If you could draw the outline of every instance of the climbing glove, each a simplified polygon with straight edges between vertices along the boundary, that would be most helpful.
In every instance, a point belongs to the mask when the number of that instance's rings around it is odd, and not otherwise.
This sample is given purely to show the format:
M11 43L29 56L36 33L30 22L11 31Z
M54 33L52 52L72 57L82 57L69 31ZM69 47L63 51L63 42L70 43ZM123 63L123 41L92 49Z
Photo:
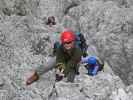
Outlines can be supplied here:
M63 73L65 68L65 65L62 63L57 63L56 65L56 69L60 70L59 71Z
M64 76L64 72L65 66L63 63L59 63L57 64L56 65L56 81L58 81L62 80Z

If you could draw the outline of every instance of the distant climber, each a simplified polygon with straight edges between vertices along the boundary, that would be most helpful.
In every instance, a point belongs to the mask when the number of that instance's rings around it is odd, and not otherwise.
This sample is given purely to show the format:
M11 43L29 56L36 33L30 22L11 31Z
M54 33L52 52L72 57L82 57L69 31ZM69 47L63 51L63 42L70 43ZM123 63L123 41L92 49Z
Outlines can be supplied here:
M61 43L61 44L57 50L55 54L56 58L56 61L54 58L53 60L49 66L47 67L51 67L51 70L53 66L55 67L56 71L56 81L60 81L61 80L65 77L67 78L67 81L72 82L74 82L74 80L76 73L78 76L79 72L79 65L78 65L81 59L82 53L82 51L78 48L77 48L75 43L76 37L74 33L70 31L66 31L62 32L60 37ZM39 70L35 70L31 76L27 79L26 84L29 85L35 81L39 79L39 73L40 73ZM44 66L41 66L43 67L39 68L43 70L40 70L41 72L44 71Z
M88 75L94 76L95 75L99 72L97 71L102 71L104 66L104 62L97 57L95 56L88 56L84 58L82 58L81 62L83 63L87 63L87 65L85 66L88 71Z
M54 16L49 16L47 21L46 24L47 26L48 24L51 28L52 25L56 25L55 18Z

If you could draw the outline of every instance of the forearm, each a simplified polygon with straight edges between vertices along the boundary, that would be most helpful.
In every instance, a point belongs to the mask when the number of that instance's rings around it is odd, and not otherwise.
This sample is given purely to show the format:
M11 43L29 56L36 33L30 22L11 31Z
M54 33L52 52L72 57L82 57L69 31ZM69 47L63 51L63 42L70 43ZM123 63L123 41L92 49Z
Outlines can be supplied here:
M55 67L56 61L56 57L50 57L47 63L46 61L46 64L42 65L41 65L34 70L36 71L38 75L41 75L49 71L50 70L51 70Z

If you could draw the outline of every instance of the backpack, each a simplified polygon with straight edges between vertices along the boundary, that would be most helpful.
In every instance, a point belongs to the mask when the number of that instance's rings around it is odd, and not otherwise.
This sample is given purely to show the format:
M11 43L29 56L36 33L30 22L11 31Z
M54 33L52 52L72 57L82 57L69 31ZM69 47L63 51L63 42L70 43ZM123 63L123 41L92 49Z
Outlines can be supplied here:
M88 61L88 57L90 57L88 56L84 58L82 58L82 62L84 63L88 63L85 65L85 67L88 71L88 75L92 75L92 76L97 74L98 71L100 71L104 70L104 61L98 57L96 57L96 64L95 65L91 65L86 61Z
M95 76L96 75L98 71L102 71L104 67L104 62L101 63L99 60L97 60L97 64L92 67L91 66L87 64L87 66L85 66L88 71L88 75Z
M87 51L88 45L87 47L86 41L83 35L84 34L79 33L81 32L76 32L76 46L80 48L83 53L84 58L86 55L87 57Z
M55 42L54 44L53 51L54 56L55 55L57 50L61 45L59 42Z

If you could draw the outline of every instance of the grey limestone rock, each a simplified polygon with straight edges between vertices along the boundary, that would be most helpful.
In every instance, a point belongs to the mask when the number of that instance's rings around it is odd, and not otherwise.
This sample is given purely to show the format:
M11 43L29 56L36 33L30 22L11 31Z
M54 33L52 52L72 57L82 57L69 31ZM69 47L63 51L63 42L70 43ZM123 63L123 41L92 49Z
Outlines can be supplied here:
M0 100L120 100L133 100L133 90L132 86L133 78L133 65L132 61L133 57L133 39L132 32L133 24L132 1L130 0L89 0L0 0L0 77L0 97L4 97ZM75 83L69 83L64 80L60 82L55 82L55 76L54 69L48 72L41 76L39 80L29 86L25 86L25 73L28 73L31 69L37 68L41 65L45 65L48 60L48 57L52 55L52 50L54 41L56 41L60 38L55 38L54 33L64 31L65 28L71 28L74 32L79 31L85 36L88 46L88 51L87 51L89 55L96 55L105 60L105 66L104 71L99 72L98 75L92 77L87 75L87 71L81 63L80 70L80 75L75 77ZM49 16L55 16L57 24L51 27L47 26L45 22ZM125 86L129 84L132 85Z

